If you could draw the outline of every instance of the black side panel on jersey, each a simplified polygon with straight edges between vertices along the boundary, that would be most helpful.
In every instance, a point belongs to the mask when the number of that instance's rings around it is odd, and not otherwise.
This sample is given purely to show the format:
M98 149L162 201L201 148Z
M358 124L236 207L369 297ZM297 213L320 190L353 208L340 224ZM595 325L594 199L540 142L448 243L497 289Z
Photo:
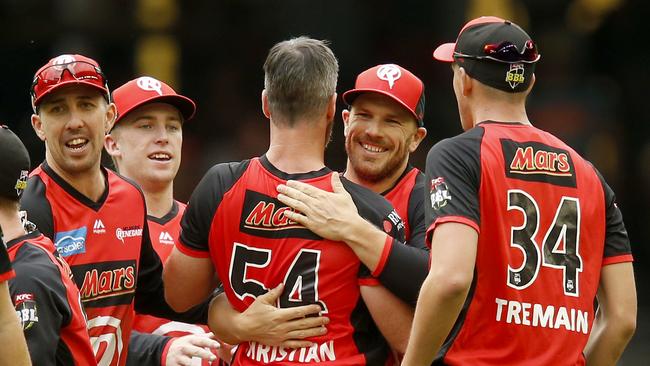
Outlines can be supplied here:
M40 232L45 236L54 241L54 226L52 214L52 209L50 204L46 197L46 186L38 175L33 175L28 181L26 190L23 193L20 200L21 210L27 211L27 218L30 222L34 223Z
M424 206L425 188L426 176L421 172L417 174L414 186L409 197L408 208L408 218L410 230L410 237L408 240L408 245L417 248L423 249L429 251L429 249L425 241L425 236L426 232Z
M185 212L181 221L181 230L180 239L186 246L195 250L208 252L208 238L213 218L224 194L230 190L243 174L249 166L250 160L239 162L218 164L214 166L206 173L193 192ZM215 199L206 199L208 197Z
M9 272L13 269L12 268L6 249L4 241L3 241L1 235L0 237L0 277L4 274Z
M359 351L365 355L366 361L366 365L384 365L389 355L389 348L386 340L382 337L381 333L372 319L365 304L360 298L350 316L350 323L354 329L353 338L356 346Z
M480 226L479 190L481 175L481 143L484 133L484 129L478 126L462 134L442 141L432 147L427 156L426 167L426 183L428 189L425 194L425 226L427 230L437 218L448 216L461 216L471 220Z
M158 366L164 363L162 359L163 351L167 344L171 339L170 337L144 333L141 333L133 330L130 337L127 357L126 366Z
M605 197L606 223L605 244L603 257L605 258L628 254L631 254L631 247L626 229L623 220L622 214L616 203L616 199L615 194L606 182L604 178L598 170L594 168L602 184Z
M61 345L60 331L71 321L72 314L70 306L67 301L67 294L65 286L61 281L61 274L58 267L54 264L42 249L25 242L17 251L13 264L17 276L8 283L16 311L20 313L20 319L33 365L54 365L56 360L70 359L70 352L65 345ZM62 354L58 354L58 350L65 350ZM10 241L9 246L18 243ZM21 237L17 241L25 238Z

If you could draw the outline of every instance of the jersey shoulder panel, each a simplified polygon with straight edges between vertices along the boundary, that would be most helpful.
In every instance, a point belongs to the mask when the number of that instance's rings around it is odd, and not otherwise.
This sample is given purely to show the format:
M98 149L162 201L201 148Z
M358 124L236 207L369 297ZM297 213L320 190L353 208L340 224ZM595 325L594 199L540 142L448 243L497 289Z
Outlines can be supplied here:
M54 236L54 222L52 208L50 203L46 195L47 186L43 178L42 171L39 167L31 174L27 184L27 188L22 194L20 202L21 210L26 211L26 219L35 224L41 233L52 239Z

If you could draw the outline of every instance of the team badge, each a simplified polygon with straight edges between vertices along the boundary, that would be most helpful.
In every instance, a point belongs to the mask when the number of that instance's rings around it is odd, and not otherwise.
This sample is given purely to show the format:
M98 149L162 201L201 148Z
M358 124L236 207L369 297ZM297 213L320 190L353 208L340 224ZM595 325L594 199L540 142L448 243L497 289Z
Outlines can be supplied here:
M439 177L431 180L430 193L431 205L434 210L438 210L447 205L448 201L452 199L447 185L443 177Z
M23 190L24 191L25 190L27 186L28 172L27 170L21 170L21 172L20 176L16 182L15 188L16 190L17 195L20 196Z
M391 90L396 82L401 76L401 71L396 65L392 64L386 64L378 68L376 73L378 78L381 80L387 81Z
M510 64L509 70L506 73L505 80L510 86L514 90L517 86L525 81L524 70L524 64Z
M146 77L142 77L138 78L136 83L139 88L146 91L155 91L158 95L162 96L163 95L162 88L162 83L158 80L154 78L145 76Z
M33 294L29 293L24 293L15 296L14 300L15 310L19 320L21 323L23 330L27 330L33 327L38 321L38 314L37 309L36 300Z

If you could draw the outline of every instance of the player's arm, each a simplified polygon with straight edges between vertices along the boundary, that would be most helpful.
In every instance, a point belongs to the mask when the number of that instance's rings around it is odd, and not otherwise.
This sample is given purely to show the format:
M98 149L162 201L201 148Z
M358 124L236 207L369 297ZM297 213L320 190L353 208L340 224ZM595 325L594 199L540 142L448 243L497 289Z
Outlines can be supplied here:
M368 285L360 285L360 293L375 323L380 331L391 347L400 354L404 354L406 350L414 315L414 309L396 296L390 291L380 284Z
M20 366L31 365L26 342L19 324L9 291L7 280L14 277L15 273L11 267L4 242L0 239L0 365L16 365Z
M628 263L620 263L604 266L601 271L601 276L597 298L599 306L589 339L584 352L588 365L615 365L633 334L636 328L637 303L634 276L632 264Z
M56 357L60 340L61 329L71 321L72 313L67 300L67 293L58 268L42 250L26 243L19 249L14 261L16 276L10 283L10 290L13 300L14 309L13 315L19 314L20 321L32 362L36 365L49 365Z
M253 341L266 345L290 348L309 347L312 343L305 338L324 335L327 331L325 326L329 321L328 317L317 316L321 309L320 305L308 305L283 309L277 308L275 305L283 290L283 285L280 285L259 297L242 313L232 308L224 292L213 298L210 308L209 326L217 338L229 344L237 344L247 341Z
M408 246L393 238L359 215L357 208L351 196L346 190L337 174L332 174L332 184L333 192L327 192L298 181L290 181L285 185L278 186L278 199L299 212L286 211L285 216L303 225L320 236L336 241L343 241L352 249L363 264L390 290L407 303L415 305L421 282L417 281L418 277L423 280L428 270L427 251L419 248ZM406 275L412 281L402 281Z
M210 259L193 257L182 252L175 246L167 261L163 273L163 278L165 289L165 298L171 307L177 311L185 311L198 304L206 300L219 283Z
M433 233L431 248L431 269L421 289L415 313L411 335L405 356L402 365L430 365L453 326L462 308L472 283L477 249L478 233L473 227L461 223L449 222L438 225Z
M217 342L205 336L190 335L176 338L132 331L129 344L129 352L127 357L126 366L160 366L158 365L173 366L187 365L191 364L192 357L196 357L214 362L216 356L205 348L218 348L219 346Z

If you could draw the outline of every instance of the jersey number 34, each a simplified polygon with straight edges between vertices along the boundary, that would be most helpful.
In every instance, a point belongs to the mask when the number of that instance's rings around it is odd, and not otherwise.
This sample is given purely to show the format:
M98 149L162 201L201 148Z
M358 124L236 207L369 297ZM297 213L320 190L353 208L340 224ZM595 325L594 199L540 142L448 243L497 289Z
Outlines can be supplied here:
M578 199L570 197L562 197L555 213L554 219L545 234L541 247L535 241L540 225L540 211L539 206L533 197L523 190L508 190L508 210L518 210L522 212L524 219L523 225L511 228L510 246L520 249L523 253L523 262L518 268L508 267L508 286L520 290L524 289L534 283L540 271L540 265L563 270L563 287L565 295L579 297L579 274L582 270L582 259L579 253L580 211Z

